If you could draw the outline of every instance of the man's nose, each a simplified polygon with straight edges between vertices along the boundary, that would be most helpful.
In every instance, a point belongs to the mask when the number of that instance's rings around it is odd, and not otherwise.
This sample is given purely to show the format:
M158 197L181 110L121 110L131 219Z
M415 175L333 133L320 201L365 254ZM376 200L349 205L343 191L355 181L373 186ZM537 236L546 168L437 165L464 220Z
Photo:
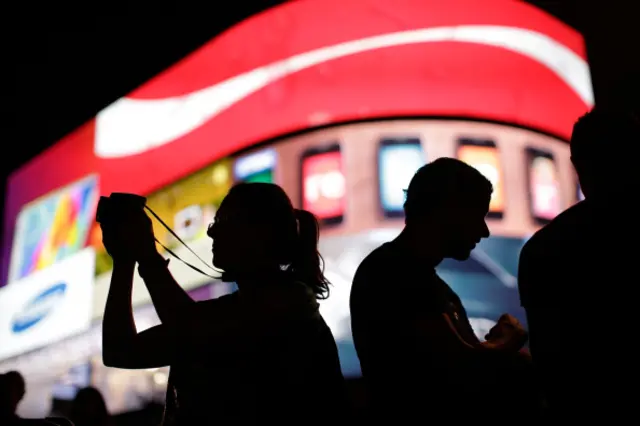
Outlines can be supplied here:
M486 238L490 237L490 231L486 222L483 222L482 238Z

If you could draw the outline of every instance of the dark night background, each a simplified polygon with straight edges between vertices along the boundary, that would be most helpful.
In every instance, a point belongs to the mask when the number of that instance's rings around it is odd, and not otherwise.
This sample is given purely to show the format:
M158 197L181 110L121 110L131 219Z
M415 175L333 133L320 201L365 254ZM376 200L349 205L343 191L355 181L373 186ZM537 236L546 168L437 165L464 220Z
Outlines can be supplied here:
M39 9L40 18L13 17L8 13L3 13L2 46L3 87L2 92L2 192L0 196L0 212L3 206L6 175L95 115L98 111L190 53L230 26L259 11L282 2L273 0L237 0L233 2L181 2L172 9L168 6L136 14L128 9L114 13L118 9L76 10L61 21ZM640 29L634 1L614 0L607 1L589 0L541 1L530 1L583 33L586 38L597 104L613 103L622 97L630 98L631 90L619 88L640 74Z

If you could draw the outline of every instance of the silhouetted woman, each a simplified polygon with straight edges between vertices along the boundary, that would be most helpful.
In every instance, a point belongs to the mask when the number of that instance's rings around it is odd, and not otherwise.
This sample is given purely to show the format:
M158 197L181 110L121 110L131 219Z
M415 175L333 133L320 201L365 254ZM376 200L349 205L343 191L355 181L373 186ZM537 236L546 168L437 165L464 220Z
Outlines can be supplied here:
M165 423L184 425L226 424L307 423L317 424L344 419L343 382L336 345L330 330L318 312L317 300L327 297L329 284L323 275L321 258L318 252L318 223L310 212L294 209L285 192L274 184L244 183L233 187L222 203L207 234L213 239L213 264L223 271L221 280L236 283L239 290L233 294L212 300L196 303L181 289L167 269L167 263L156 251L150 219L143 213L131 213L127 223L113 228L103 227L103 242L114 260L114 269L103 324L103 356L105 365L122 368L148 368L171 365ZM162 324L139 333L135 329L131 308L131 292L135 261L139 261L139 272L145 281Z
M76 396L73 401L69 415L69 418L75 426L108 426L110 417L103 397L98 389L91 387L87 387L78 391Z

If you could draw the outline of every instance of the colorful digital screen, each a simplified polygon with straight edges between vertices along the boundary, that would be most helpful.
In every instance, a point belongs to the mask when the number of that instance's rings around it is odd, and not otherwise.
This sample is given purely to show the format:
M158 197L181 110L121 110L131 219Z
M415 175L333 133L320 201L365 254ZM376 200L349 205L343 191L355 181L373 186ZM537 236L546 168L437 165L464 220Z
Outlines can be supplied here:
M381 205L384 213L390 216L402 215L405 197L404 192L407 188L413 176L418 169L425 164L426 160L420 139L416 138L410 138L406 139L383 139L380 143L378 154L378 172Z
M518 162L528 151L526 146L498 153L502 146L483 139L501 140L504 131L513 132L515 128L486 123L477 138L461 144L456 136L462 132L473 137L476 123L440 121L436 125L426 119L418 123L412 121L405 124L416 126L421 139L406 137L406 129L399 131L397 122L387 127L381 122L370 124L354 123L281 139L260 150L215 162L148 195L148 204L205 262L209 262L211 245L205 232L221 202L236 181L255 181L267 171L275 183L283 187L296 206L311 210L326 226L321 229L319 249L325 261L325 274L332 284L330 298L321 302L321 311L336 340L345 377L360 376L359 361L354 349L350 326L349 293L355 270L364 257L381 244L394 238L401 231L401 224L392 218L402 210L404 193L415 171L425 163L432 152L458 152L460 158L478 169L494 183L498 197L491 204L494 213L503 211L505 197L513 197L520 205L516 210L514 234L504 235L500 226L506 221L497 219L490 224L494 236L479 243L469 260L462 262L445 260L438 268L439 273L460 296L476 331L481 337L505 311L525 321L519 302L516 282L518 254L526 236L533 232L528 215L534 203L526 197L514 196L514 190L525 194L529 187L529 171L536 188L544 186L548 163L535 163L532 155L531 167L501 169L499 160ZM535 158L568 150L566 143L541 137L532 141L547 151L536 152ZM165 245L182 257L178 241L153 219L156 236ZM103 250L98 252L99 274L102 279L111 269L110 258ZM176 270L174 277L183 285L194 279ZM344 221L347 203L356 220ZM186 252L185 260L200 268L199 262ZM502 184L503 179L510 179L509 193ZM448 139L437 139L445 131L452 136ZM221 294L232 289L219 287ZM538 207L541 216L546 211ZM101 240L96 233L97 245Z
M211 162L299 132L357 121L363 122L402 117L472 117L476 120L521 124L569 140L574 120L593 106L593 93L584 40L580 33L525 2L470 2L462 8L455 2L434 2L404 1L393 5L393 12L404 28L390 28L387 21L369 10L368 3L328 0L321 2L288 2L277 8L270 9L225 32L167 70L114 102L38 157L10 175L7 186L0 260L0 286L8 283L16 223L21 210L32 201L93 173L99 176L102 196L115 192L146 194L181 178ZM250 181L278 180L271 172L265 170L240 178ZM443 26L459 28L466 36L460 39L457 31L442 31ZM335 20L335 13L347 13L351 20ZM380 40L389 40L381 50ZM99 240L99 231L94 231L94 240ZM251 49L246 48L247 40L252 40Z
M89 232L94 220L98 197L98 178L92 175L65 187L25 206L19 214L15 229L9 274L9 282L21 279L34 272L45 268L74 254L87 245Z
M234 165L234 177L236 181L243 182L274 183L274 171L276 164L276 152L272 149L266 149L246 155L236 159Z
M504 210L505 203L504 194L503 174L498 151L495 145L492 141L483 140L461 139L458 149L458 159L472 166L482 173L493 185L493 193L490 203L489 216L501 216Z
M273 183L273 170L264 170L248 176L241 181L249 183Z
M538 150L531 149L527 150L528 159L529 187L531 211L536 220L547 221L551 220L560 213L562 209L560 189L560 185L557 167L554 161L552 154Z
M216 212L222 200L229 190L233 182L232 178L231 161L226 159L217 162L177 182L151 194L147 198L147 205L186 243L205 237L208 225L213 221ZM98 225L94 228L93 243L97 251L96 264L96 276L112 270L112 259L103 248L101 241L100 229ZM157 220L153 217L154 232L156 237L163 245L172 250L179 245L179 241L161 225ZM160 252L164 251L163 247L157 246Z
M147 205L167 223L175 231L178 236L186 242L205 237L208 225L212 222L218 207L232 185L231 167L230 160L221 160L176 183L151 194L148 198ZM161 243L170 248L175 247L178 243L170 233L154 221L154 230L156 237Z
M341 221L345 210L346 200L346 185L342 161L342 154L338 146L333 146L325 150L312 150L305 153L302 159L302 204L303 208L315 214L321 221L334 223Z
M206 227L233 182L275 182L286 190L296 207L307 208L321 219L322 226L319 249L326 261L325 274L333 284L330 298L321 302L322 313L335 336L345 377L361 374L350 330L349 292L355 269L365 256L381 244L394 238L401 229L401 220L388 219L402 213L404 181L423 162L443 156L457 156L479 169L494 185L490 216L489 224L493 236L481 242L467 262L444 261L437 270L460 296L474 326L486 331L503 312L513 313L524 322L515 282L518 255L524 236L536 232L530 219L533 203L527 198L529 169L521 166L526 140L565 159L574 119L593 107L593 93L583 37L578 32L525 2L470 2L463 8L456 2L399 1L393 3L393 13L401 29L372 11L369 2L324 1L320 2L286 2L230 29L170 69L100 111L98 115L12 175L8 181L0 271L0 286L11 280L9 269L18 277L71 249L71 244L40 244L37 235L69 226L42 225L16 226L32 202L91 174L99 175L100 193L128 192L149 196L149 204L204 260L210 256L210 241L205 238ZM103 250L99 226L91 226L93 211L84 232L97 252L94 300L106 300L112 259ZM419 134L422 141L421 163L415 145L379 147L382 138L400 138ZM177 281L184 286L202 282L193 278L197 273L172 261L170 266ZM176 240L154 220L155 233L163 243L182 256ZM125 387L106 395L112 404L135 402ZM552 209L540 201L545 190L535 190L537 217ZM536 167L536 188L543 187L544 167ZM82 232L78 226L64 238L57 236L54 240L69 241ZM128 371L114 370L123 375L113 382L128 383ZM556 162L564 176L568 164ZM458 136L471 138L460 147ZM340 12L353 19L334 19ZM184 259L196 265L189 253ZM444 26L461 31L441 31ZM17 255L10 253L14 243Z

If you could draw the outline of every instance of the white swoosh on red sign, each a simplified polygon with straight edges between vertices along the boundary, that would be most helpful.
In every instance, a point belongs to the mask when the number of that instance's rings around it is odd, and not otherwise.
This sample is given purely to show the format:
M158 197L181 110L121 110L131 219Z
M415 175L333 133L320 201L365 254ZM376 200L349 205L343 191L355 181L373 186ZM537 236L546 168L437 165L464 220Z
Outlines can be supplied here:
M528 57L548 67L578 95L587 106L593 105L594 99L588 64L584 59L568 48L550 37L527 29L511 27L474 25L470 26L436 27L385 34L337 44L293 56L247 72L184 96L153 100L139 100L123 97L97 114L96 124L95 152L98 157L113 158L134 155L170 142L194 130L237 102L276 81L294 73L334 59L382 48L420 43L451 42L475 43L507 49Z

